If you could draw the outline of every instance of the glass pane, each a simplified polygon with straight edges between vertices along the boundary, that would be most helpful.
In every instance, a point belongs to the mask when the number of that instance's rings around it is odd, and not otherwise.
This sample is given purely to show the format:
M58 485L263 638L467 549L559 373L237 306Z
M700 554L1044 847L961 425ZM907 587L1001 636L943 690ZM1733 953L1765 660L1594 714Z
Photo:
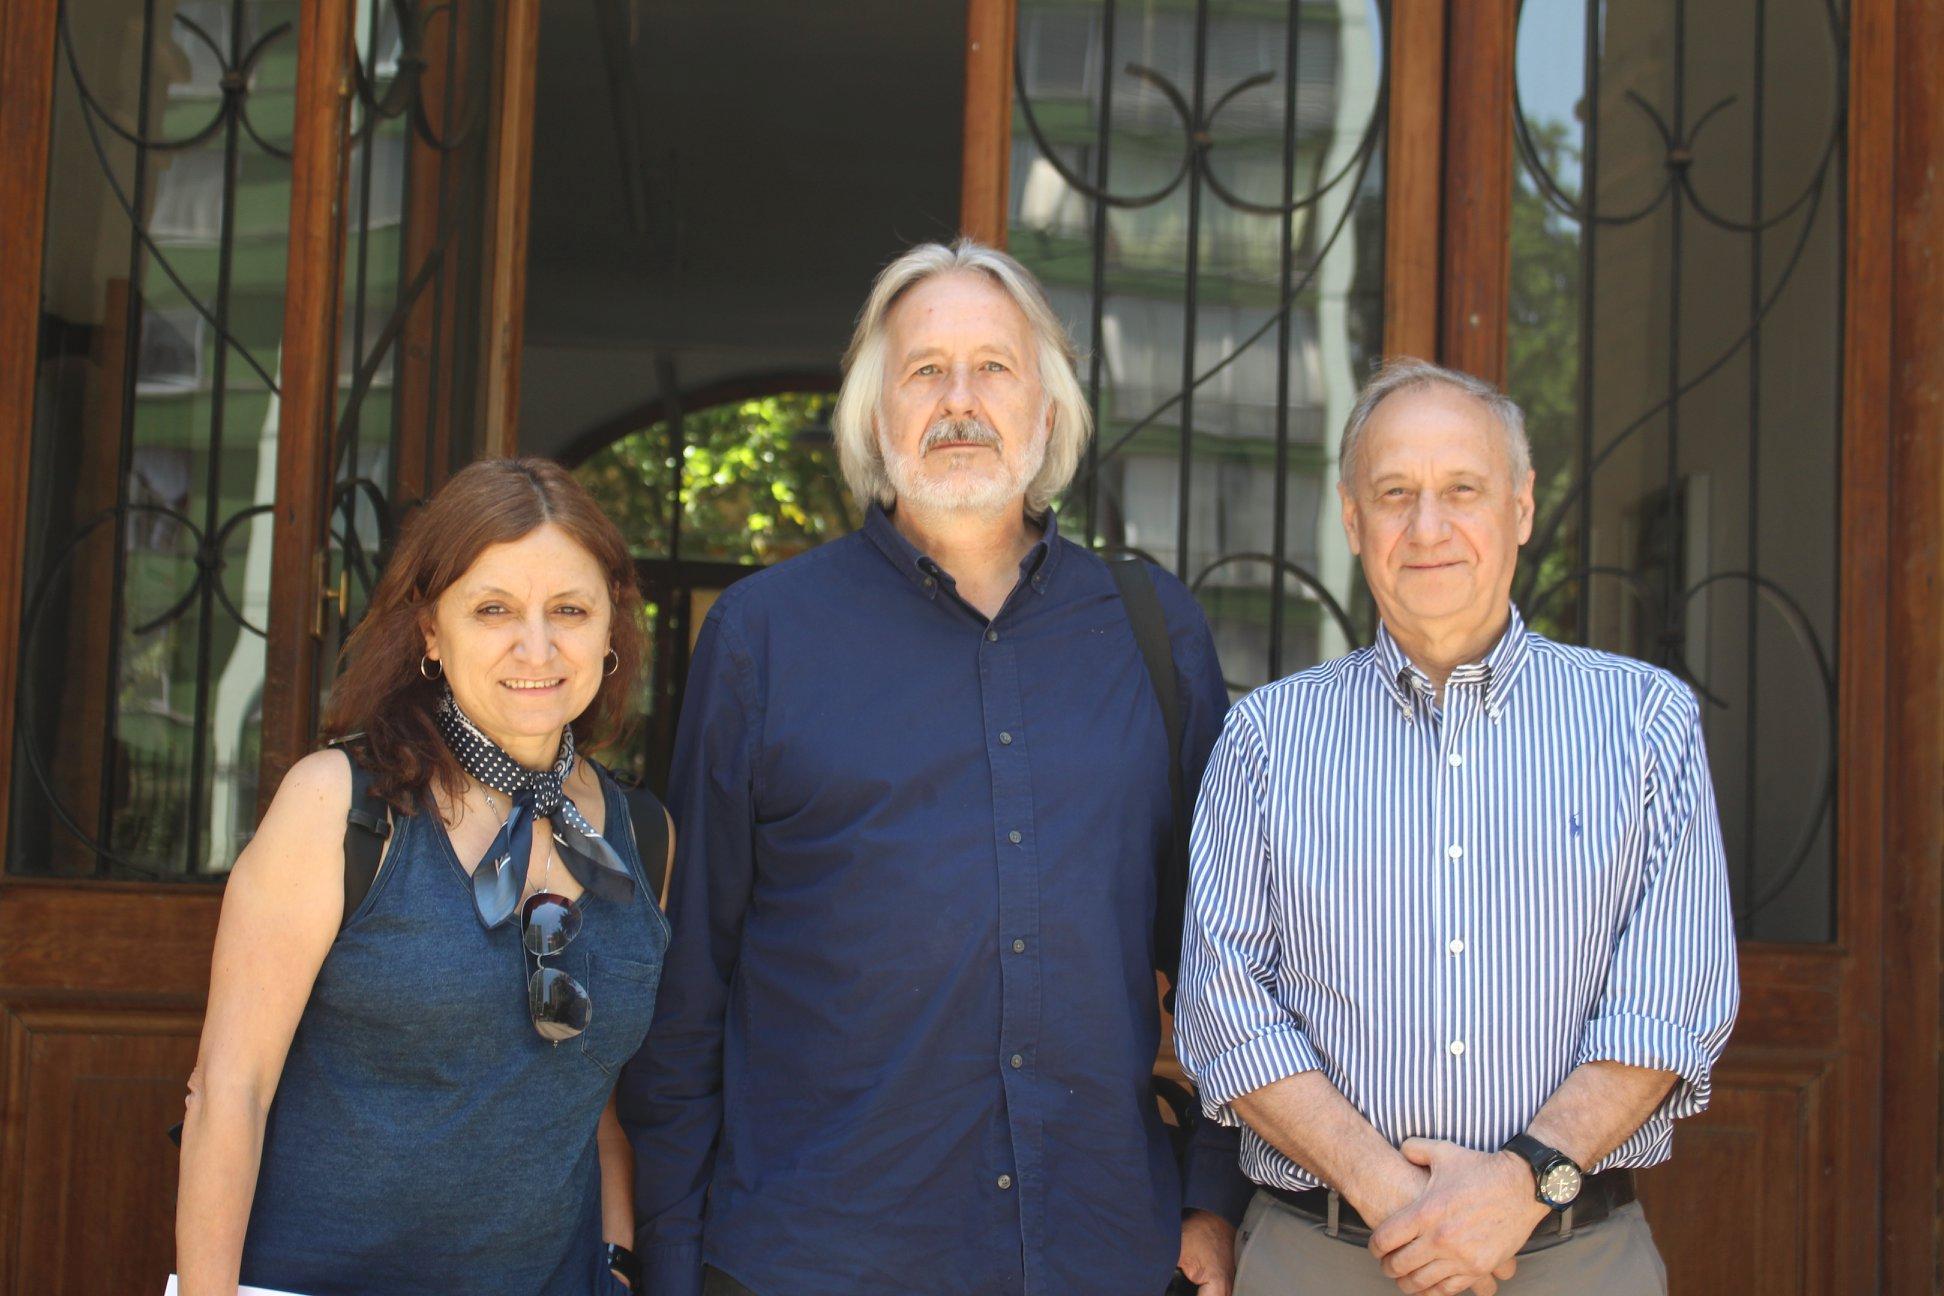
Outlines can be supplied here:
M1382 343L1384 6L1359 0L1281 5L1235 0L1194 7L1160 1L1021 0L1010 219L1010 249L1040 275L1087 356L1083 374L1098 415L1098 442L1061 508L1066 534L1106 549L1140 551L1173 569L1194 588L1208 613L1231 686L1240 691L1340 652L1368 636L1369 617L1345 615L1358 582L1334 507L1334 436Z
M277 428L277 383L288 216L290 131L296 63L296 0L186 0L162 7L133 0L65 0L60 4L31 478L20 691L8 871L25 874L170 879L223 873L254 817Z
M637 557L768 566L851 530L860 520L843 488L828 423L833 396L821 393L787 393L738 401L684 414L677 429L668 419L620 437L588 458L575 472L629 538ZM679 547L670 546L670 467L679 458L681 465Z
M1701 700L1743 937L1826 942L1833 934L1835 693L1844 187L1843 17L1819 0L1736 0L1702 7L1674 2L1611 6L1592 0L1527 0L1519 24L1509 386L1528 411L1539 478L1539 518L1518 598L1546 633L1652 660L1689 679Z
M496 43L501 6L477 0L421 7L357 0L345 210L345 236L326 580L335 602L323 622L326 651L319 655L320 691L328 691L338 649L359 621L399 522L451 471L480 453L480 360L487 332L480 322L488 271L485 249Z

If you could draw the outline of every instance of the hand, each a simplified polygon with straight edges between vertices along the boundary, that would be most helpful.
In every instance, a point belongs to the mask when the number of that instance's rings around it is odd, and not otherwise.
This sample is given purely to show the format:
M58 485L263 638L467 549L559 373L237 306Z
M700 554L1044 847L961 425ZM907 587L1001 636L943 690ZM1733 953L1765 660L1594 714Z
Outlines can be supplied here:
M1416 1201L1428 1187L1431 1176L1425 1169L1399 1156L1389 1156L1369 1177L1369 1183L1359 1183L1359 1193L1353 1197L1348 1191L1342 1194L1373 1229Z
M1211 1212L1200 1210L1184 1212L1178 1266L1187 1277L1196 1284L1199 1296L1230 1296L1235 1270L1235 1229L1227 1220Z
M1410 1162L1430 1170L1430 1184L1417 1200L1375 1229L1369 1248L1403 1292L1453 1296L1469 1288L1484 1296L1493 1296L1498 1281L1511 1277L1516 1267L1514 1256L1549 1210L1534 1197L1531 1169L1514 1154L1477 1152L1441 1141L1411 1138L1399 1149Z

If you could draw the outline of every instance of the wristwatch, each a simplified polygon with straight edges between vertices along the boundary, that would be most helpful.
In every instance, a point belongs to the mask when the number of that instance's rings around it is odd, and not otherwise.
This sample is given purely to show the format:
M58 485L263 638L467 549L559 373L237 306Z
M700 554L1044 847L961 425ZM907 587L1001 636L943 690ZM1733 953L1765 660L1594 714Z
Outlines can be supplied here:
M615 1243L606 1243L605 1257L609 1269L625 1281L632 1291L642 1291L642 1269L638 1258L628 1247Z
M1535 1177L1535 1199L1555 1211L1562 1210L1574 1204L1583 1188L1584 1173L1579 1165L1559 1151L1522 1132L1507 1140L1501 1150L1513 1152L1528 1163Z

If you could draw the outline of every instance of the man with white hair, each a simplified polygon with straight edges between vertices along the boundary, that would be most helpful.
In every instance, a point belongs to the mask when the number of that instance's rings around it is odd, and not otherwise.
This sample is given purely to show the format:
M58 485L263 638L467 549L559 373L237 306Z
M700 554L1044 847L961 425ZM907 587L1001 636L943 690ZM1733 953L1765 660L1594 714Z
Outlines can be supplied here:
M1173 659L1172 679L1150 674L1116 575L1098 556L1059 537L1052 501L1073 475L1091 429L1067 334L1029 273L1004 253L964 242L915 248L882 272L859 318L833 422L845 479L868 513L861 531L733 585L711 609L695 649L670 780L679 844L670 907L674 931L649 1042L621 1079L619 1109L637 1151L638 1248L653 1296L935 1294L942 1296L1162 1296L1178 1265L1204 1296L1229 1296L1234 1229L1249 1188L1238 1172L1233 1132L1204 1123L1181 1171L1148 1084L1158 1045L1157 944L1174 945L1180 923L1158 876L1176 838L1174 781L1191 798L1228 701L1205 620L1178 580L1147 570L1161 612L1148 648ZM1163 719L1162 688L1178 702L1179 724Z
M1672 674L1632 660L1551 642L1525 626L1509 597L1519 549L1532 534L1534 480L1519 407L1476 377L1410 359L1386 365L1359 396L1340 453L1342 523L1382 619L1377 644L1260 689L1235 706L1208 766L1196 817L1177 1044L1211 1117L1243 1127L1243 1167L1260 1186L1242 1226L1237 1296L1492 1292L1509 1278L1508 1296L1664 1294L1665 1274L1634 1195L1633 1171L1668 1157L1674 1120L1702 1110L1737 1008L1735 942L1720 834L1695 695Z

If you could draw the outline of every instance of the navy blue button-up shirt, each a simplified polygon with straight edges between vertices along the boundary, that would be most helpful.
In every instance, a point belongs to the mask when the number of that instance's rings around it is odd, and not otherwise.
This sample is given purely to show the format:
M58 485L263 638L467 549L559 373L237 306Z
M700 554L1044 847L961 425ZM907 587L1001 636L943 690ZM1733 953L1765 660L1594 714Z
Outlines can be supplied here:
M1001 612L989 622L956 594L952 579L873 508L863 530L736 584L711 609L695 650L670 785L679 841L670 902L674 931L652 1033L619 1085L620 1112L637 1152L638 1243L653 1296L694 1296L704 1260L766 1296L853 1296L860 1292L1160 1296L1176 1259L1182 1203L1228 1210L1241 1181L1229 1132L1208 1126L1191 1156L1186 1196L1147 1082L1160 1034L1151 948L1157 868L1171 841L1167 738L1125 611L1105 562L1047 529ZM1183 767L1192 794L1228 702L1204 617L1179 581L1156 572L1186 706Z

